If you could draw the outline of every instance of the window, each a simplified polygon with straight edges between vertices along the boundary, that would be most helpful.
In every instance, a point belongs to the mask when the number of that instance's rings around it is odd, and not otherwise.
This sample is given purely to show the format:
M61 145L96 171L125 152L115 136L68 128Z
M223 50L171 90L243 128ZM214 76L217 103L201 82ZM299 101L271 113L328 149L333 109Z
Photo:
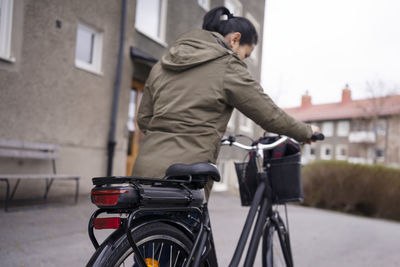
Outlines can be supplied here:
M386 120L382 119L381 119L376 122L376 133L379 135L384 135L382 136L386 135L387 128L387 124Z
M210 0L198 0L198 2L199 6L200 6L206 11L208 11L210 8Z
M167 0L137 0L136 11L136 17L135 26L138 31L159 43L166 46L165 39L166 11Z
M246 17L254 26L256 30L259 35L259 38L258 43L254 48L253 52L251 54L250 58L253 63L254 61L254 64L258 64L259 60L260 39L260 25L257 21L250 13L246 13Z
M235 130L236 118L236 113L237 113L235 110L233 111L227 126L229 130L233 130L233 131Z
M310 156L311 156L315 158L316 152L315 154L315 149L316 148L312 147L310 149Z
M339 121L337 125L337 135L342 137L344 136L348 136L350 129L350 122L348 121Z
M377 150L376 148L376 153L375 154L378 159L380 158L384 158L384 153L385 155L384 150L385 149L382 149L378 148Z
M302 152L302 164L306 164L310 162L310 161L314 161L316 158L315 149L315 145L313 144L306 146L303 147Z
M76 51L75 58L75 65L80 68L93 72L97 73L101 73L102 49L102 33L88 26L79 23L77 31Z
M231 13L235 16L242 16L242 10L243 8L241 3L237 0L225 0L225 7L229 9Z
M248 133L252 133L253 132L252 127L252 121L245 116L246 115L240 114L239 119L239 128L240 130Z
M12 24L13 4L13 0L0 0L0 58L10 61L14 61L14 60L11 56L11 40Z
M322 125L322 133L327 137L333 136L333 126L334 126L333 122L324 122Z
M136 115L136 109L137 109L136 105L137 95L137 91L134 89L133 88L130 92L130 98L128 110L128 118L127 127L130 132L136 131L135 130L135 123L134 123Z
M332 159L332 146L330 145L322 145L321 148L321 159L325 160L329 160Z
M346 145L337 145L336 148L336 159L339 160L346 160L348 156L348 152L347 152L348 150Z

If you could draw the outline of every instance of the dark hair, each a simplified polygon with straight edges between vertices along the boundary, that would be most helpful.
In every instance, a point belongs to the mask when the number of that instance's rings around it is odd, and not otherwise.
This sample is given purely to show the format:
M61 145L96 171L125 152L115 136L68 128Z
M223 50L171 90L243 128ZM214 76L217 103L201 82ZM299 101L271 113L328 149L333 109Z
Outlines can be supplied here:
M228 34L233 32L237 32L241 33L240 45L245 44L251 45L257 44L258 40L258 35L256 30L253 24L247 19L243 17L236 17L231 14L229 10L225 7L221 6L222 7L217 7L207 12L203 19L203 24L202 28L205 30L217 32L224 36ZM228 16L226 20L222 20L220 17L224 15Z

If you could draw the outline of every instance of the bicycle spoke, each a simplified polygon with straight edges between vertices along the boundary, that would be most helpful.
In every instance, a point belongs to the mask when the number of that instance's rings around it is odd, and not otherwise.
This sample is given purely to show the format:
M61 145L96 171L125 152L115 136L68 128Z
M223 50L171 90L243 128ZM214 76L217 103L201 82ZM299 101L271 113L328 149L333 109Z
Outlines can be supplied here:
M176 267L177 262L180 254L180 251L178 251L178 253L176 257L175 264L174 262L174 267Z
M163 248L164 244L162 241L161 246L158 258L158 262L160 262L161 255Z
M173 253L172 255L173 248L171 244L170 246L170 258L169 263L170 261L170 267L172 267L173 255L172 257Z
M152 261L152 265L154 266L155 251L155 244L153 241L153 248Z

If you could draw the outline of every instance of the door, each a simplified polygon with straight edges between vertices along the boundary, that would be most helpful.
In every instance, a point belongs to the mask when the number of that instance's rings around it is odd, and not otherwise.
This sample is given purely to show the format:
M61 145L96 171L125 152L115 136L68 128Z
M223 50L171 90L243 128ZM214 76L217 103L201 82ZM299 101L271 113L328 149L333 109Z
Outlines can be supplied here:
M128 147L127 151L128 155L127 156L127 160L126 175L130 176L132 173L133 166L137 156L139 149L139 143L143 135L139 129L136 120L136 116L143 92L144 87L144 83L133 79L131 93L130 95L129 112L128 128L129 134Z

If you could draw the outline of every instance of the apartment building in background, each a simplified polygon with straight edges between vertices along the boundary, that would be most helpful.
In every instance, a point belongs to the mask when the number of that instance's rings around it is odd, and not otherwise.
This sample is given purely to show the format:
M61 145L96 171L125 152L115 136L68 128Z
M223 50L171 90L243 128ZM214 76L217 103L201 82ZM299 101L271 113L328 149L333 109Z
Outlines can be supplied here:
M284 110L297 119L306 122L318 125L326 137L325 141L314 143L310 146L305 146L302 159L305 164L311 161L318 160L342 160L354 163L367 164L383 164L389 166L396 167L400 167L400 95L394 95L356 100L352 99L350 87L346 86L342 91L342 97L340 102L334 103L313 105L311 101L311 96L307 94L302 96L301 106Z
M0 139L57 144L60 148L60 156L57 160L58 172L75 174L81 176L80 191L84 194L90 191L92 177L106 175L111 157L113 175L129 175L140 145L141 134L135 122L135 114L140 101L144 85L151 68L179 35L191 29L201 27L204 14L213 7L224 5L236 15L246 17L254 23L260 36L258 44L252 56L246 62L251 73L260 80L264 10L265 0L244 1L234 0L78 0L63 1L59 0L1 0L0 8ZM17 160L0 158L1 173L23 173L32 174L46 171L52 166L31 160ZM229 124L229 133L243 133L253 137L259 135L258 128L236 110ZM22 181L15 198L41 195L45 186L45 181ZM242 158L236 151L222 150L219 162L225 186L233 168L232 158ZM73 184L56 181L50 194L71 194ZM123 47L121 59L119 55L119 47ZM0 184L0 191L5 191L4 184ZM110 148L115 148L114 153L110 157Z

